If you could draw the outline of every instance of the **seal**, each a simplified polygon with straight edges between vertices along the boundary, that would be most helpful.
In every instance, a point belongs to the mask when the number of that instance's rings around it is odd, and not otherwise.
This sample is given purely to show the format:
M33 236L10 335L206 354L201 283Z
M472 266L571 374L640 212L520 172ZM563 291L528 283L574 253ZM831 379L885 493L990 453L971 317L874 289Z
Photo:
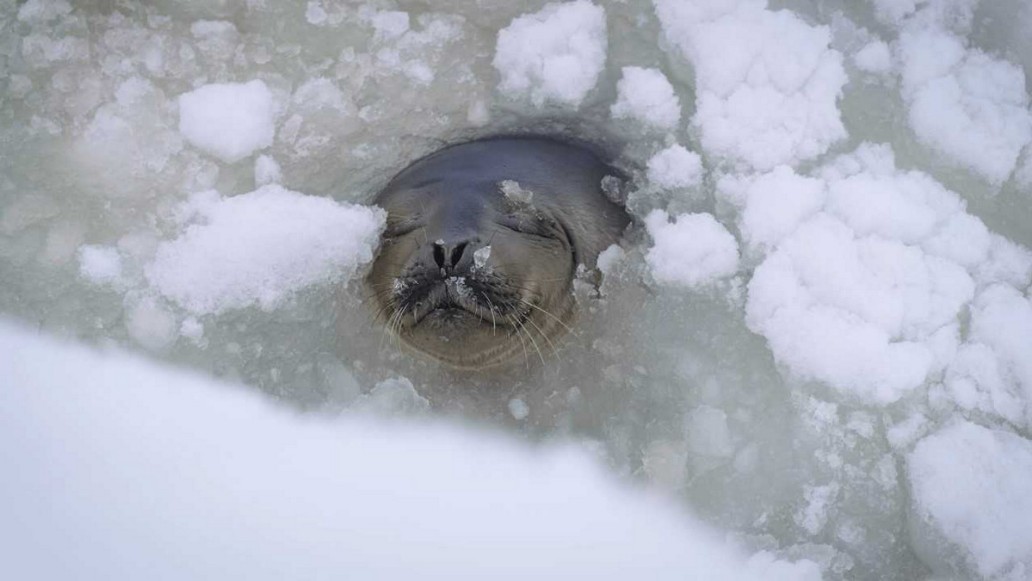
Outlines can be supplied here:
M381 247L366 280L377 308L389 331L411 348L457 369L482 369L512 362L516 356L554 347L554 341L568 330L576 312L572 286L579 264L594 269L599 253L618 240L631 219L612 194L623 175L585 147L545 137L498 137L453 145L416 161L392 179L373 201L389 213Z

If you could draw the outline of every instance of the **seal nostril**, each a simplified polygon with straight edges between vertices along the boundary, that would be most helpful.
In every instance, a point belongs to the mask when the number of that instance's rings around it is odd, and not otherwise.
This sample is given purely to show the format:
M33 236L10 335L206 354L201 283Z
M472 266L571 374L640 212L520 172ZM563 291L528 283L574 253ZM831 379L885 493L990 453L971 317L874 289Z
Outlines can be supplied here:
M435 261L439 268L444 268L445 256L443 245L435 242L433 245L433 256Z
M453 267L458 265L467 246L467 242L463 242L456 245L451 254L451 264Z

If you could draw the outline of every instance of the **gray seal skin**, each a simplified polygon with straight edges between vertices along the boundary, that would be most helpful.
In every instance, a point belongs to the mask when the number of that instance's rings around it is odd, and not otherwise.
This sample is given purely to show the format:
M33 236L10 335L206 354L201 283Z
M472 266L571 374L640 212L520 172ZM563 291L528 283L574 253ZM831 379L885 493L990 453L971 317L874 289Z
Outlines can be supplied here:
M379 314L406 346L453 367L463 369L483 369L516 360L516 356L553 351L555 340L569 329L575 310L572 283L579 264L594 268L599 253L618 240L630 220L624 209L604 194L602 182L622 175L585 148L543 137L508 137L485 139L451 146L418 160L395 177L373 200L389 213L383 243L367 278Z

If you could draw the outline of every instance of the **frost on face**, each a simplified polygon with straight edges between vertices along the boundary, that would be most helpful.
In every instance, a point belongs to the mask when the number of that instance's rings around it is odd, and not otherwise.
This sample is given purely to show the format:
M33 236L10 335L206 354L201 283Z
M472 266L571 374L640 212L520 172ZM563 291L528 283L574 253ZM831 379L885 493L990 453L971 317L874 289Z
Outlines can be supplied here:
M492 249L490 245L487 245L476 250L473 255L474 265L475 269L483 269L486 267L487 263L490 258Z
M534 195L532 191L522 188L518 182L514 180L503 180L499 185L500 190L508 201L517 206L531 206Z

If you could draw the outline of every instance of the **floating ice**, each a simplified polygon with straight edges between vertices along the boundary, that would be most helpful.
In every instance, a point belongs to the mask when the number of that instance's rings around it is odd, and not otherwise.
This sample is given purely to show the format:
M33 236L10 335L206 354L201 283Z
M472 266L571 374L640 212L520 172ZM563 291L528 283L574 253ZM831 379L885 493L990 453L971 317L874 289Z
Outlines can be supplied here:
M259 155L255 161L254 178L256 186L263 186L268 184L277 183L282 180L282 171L280 165L271 157L267 155Z
M989 237L978 221L965 213L963 201L921 172L897 172L890 149L863 145L853 156L840 157L823 174L824 180L794 176L790 170L778 170L747 187L741 224L746 241L776 248L756 270L750 283L746 318L751 329L767 337L776 358L799 376L822 380L854 396L883 403L894 401L945 366L957 344L959 312L972 299L976 284L967 268L988 257ZM954 225L958 244L940 245L939 232ZM787 195L785 209L773 213L769 224L763 213L777 203L779 192ZM729 197L741 196L736 190Z
M1032 142L1032 115L1030 111L1024 72L1020 67L1006 61L994 58L977 49L968 49L960 38L940 30L917 27L904 33L899 42L904 96L908 101L910 126L922 141L957 164L975 171L997 186L1005 181L1014 170L1023 148Z
M653 0L666 38L695 67L697 112L691 122L700 129L702 145L708 153L760 170L769 170L780 164L791 164L823 154L830 145L847 136L836 104L847 78L842 63L842 55L829 47L831 36L827 26L810 26L789 11L768 11L765 0L695 3L672 0Z
M127 310L126 327L128 334L136 341L148 349L158 351L166 348L173 343L178 334L174 315L157 300L150 297L146 297L130 305Z
M578 107L596 83L605 63L607 45L605 11L588 0L576 0L571 2L549 4L537 12L518 17L499 32L493 65L501 76L500 90L506 93L528 95L533 103L539 107L548 102Z
M939 575L953 577L957 575L999 579L1023 579L1032 573L1032 466L1032 441L1002 430L993 430L967 422L958 422L921 440L907 459L908 474L914 501L914 511L909 521L915 548L925 561Z
M893 65L891 52L888 44L882 41L872 41L859 50L854 56L854 61L857 67L866 72L876 74L886 74L892 71Z
M21 21L32 23L45 23L68 14L72 11L72 6L65 0L28 0L18 8L17 18Z
M273 185L267 185L247 194L223 199L214 192L196 193L182 209L191 221L177 239L161 243L153 260L146 268L147 279L158 292L195 314L219 313L226 310L254 305L269 310L306 286L346 279L360 266L371 260L384 219L383 212L379 209L337 203L327 198L308 196Z
M679 98L664 74L656 68L623 67L621 80L617 84L618 94L617 101L611 106L611 114L615 119L629 118L660 129L674 129L680 121L681 110Z
M654 210L644 219L647 229L654 242L646 257L654 278L659 282L690 287L699 287L732 274L737 270L739 258L737 244L733 236L708 213L678 215L671 223L668 215L663 210Z
M647 164L647 176L650 182L662 188L669 189L694 187L700 185L703 171L700 157L695 153L680 145L676 144L662 150L651 157Z
M8 554L0 565L4 578L77 578L85 572L104 579L140 579L159 571L167 577L280 579L302 568L326 575L368 578L513 579L586 576L595 579L683 579L685 575L726 580L820 580L818 565L805 559L791 564L762 552L747 560L738 550L662 500L636 492L616 482L580 450L568 445L535 449L480 430L444 424L391 422L358 416L333 419L288 413L244 390L114 352L98 352L62 344L0 322L0 375L8 379L0 412L0 459L10 472L0 483L7 504L0 528ZM368 395L380 403L419 396L407 380L387 380Z
M999 417L1019 427L1032 430L1032 360L1028 355L1032 341L1032 300L1009 285L995 284L979 294L972 306L968 341L962 345L947 371L945 385L960 408L967 410L976 410Z
M189 143L227 163L239 161L272 144L275 131L276 108L272 94L263 81L253 80L246 83L215 83L202 86L179 97L180 118L179 131Z
M90 282L96 284L110 284L118 282L122 275L122 261L117 249L109 247L90 245L83 245L78 250L80 274Z

